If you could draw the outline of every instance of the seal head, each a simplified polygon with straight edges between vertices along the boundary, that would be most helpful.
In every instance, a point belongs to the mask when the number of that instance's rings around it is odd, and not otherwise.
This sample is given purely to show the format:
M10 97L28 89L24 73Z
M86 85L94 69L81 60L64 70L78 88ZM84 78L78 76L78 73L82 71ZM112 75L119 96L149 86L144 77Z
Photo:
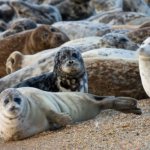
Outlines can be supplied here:
M22 113L24 106L24 102L21 97L21 93L16 90L17 89L9 88L11 89L7 89L3 91L0 95L0 104L1 102L0 107L1 111L5 117L9 118L10 120L13 119L17 118Z
M85 69L83 59L80 53L80 52L73 48L68 47L64 47L56 54L54 62L55 62L54 68L54 72L58 75L65 76L71 76L71 77L75 76L77 76L75 77L80 76L85 73Z

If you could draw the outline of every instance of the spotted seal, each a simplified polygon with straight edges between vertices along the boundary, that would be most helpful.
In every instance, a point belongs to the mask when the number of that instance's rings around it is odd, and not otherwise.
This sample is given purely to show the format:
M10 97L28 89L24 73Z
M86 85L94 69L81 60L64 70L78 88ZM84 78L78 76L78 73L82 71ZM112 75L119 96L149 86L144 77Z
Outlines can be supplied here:
M140 74L142 82L143 88L144 86L145 91L150 98L150 37L148 37L141 45L139 49L138 48L139 60L139 66Z
M33 88L26 88L12 89L14 88L7 89L0 94L0 122L1 120L0 129L0 136L3 140L7 141L14 140L18 140L26 138L47 130L51 130L65 126L72 123L84 121L88 120L93 118L100 113L101 110L108 109L112 109L120 111L126 113L132 113L140 115L141 113L140 108L137 108L137 102L135 99L127 97L103 97L85 93L77 92L60 92L56 93L52 92L48 92Z
M83 59L80 52L77 49L69 47L62 47L57 53L54 60L54 67L53 72L49 72L36 77L33 77L26 80L14 86L15 88L22 87L34 87L47 91L55 91L53 92L62 91L73 91L88 92L88 82L86 70L85 68Z

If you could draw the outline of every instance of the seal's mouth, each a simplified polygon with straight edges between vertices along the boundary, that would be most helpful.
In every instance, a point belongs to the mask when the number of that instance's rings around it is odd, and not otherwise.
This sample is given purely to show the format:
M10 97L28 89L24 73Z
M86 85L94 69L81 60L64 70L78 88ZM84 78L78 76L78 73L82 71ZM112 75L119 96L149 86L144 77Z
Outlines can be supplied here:
M15 106L13 106L8 109L11 114L18 114L20 110L20 108Z

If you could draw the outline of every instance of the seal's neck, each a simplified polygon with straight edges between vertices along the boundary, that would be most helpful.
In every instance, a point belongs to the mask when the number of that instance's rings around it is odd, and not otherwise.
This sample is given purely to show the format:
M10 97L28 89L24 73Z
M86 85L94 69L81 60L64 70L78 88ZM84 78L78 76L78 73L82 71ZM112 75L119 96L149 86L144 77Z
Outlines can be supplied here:
M77 78L78 77L72 77L62 76L58 76L57 79L57 87L58 87L60 91L64 92L69 91L83 92L87 92L88 87L87 86L87 81L88 83L87 79L87 75L85 72L83 75Z

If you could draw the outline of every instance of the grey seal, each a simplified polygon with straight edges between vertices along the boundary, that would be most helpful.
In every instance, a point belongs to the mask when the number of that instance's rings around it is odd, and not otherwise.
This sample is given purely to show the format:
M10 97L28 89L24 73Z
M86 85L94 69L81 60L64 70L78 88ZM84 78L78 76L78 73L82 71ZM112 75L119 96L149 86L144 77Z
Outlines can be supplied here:
M141 110L137 106L137 102L135 99L126 97L117 97L119 98L111 97L102 97L90 94L78 92L62 92L56 93L52 92L48 92L33 88L23 88L15 89L11 88L7 89L0 94L0 137L5 141L16 140L20 140L34 135L39 133L43 131L52 130L77 122L85 121L91 119L100 113L101 110L108 109L112 109L127 113L141 114Z

